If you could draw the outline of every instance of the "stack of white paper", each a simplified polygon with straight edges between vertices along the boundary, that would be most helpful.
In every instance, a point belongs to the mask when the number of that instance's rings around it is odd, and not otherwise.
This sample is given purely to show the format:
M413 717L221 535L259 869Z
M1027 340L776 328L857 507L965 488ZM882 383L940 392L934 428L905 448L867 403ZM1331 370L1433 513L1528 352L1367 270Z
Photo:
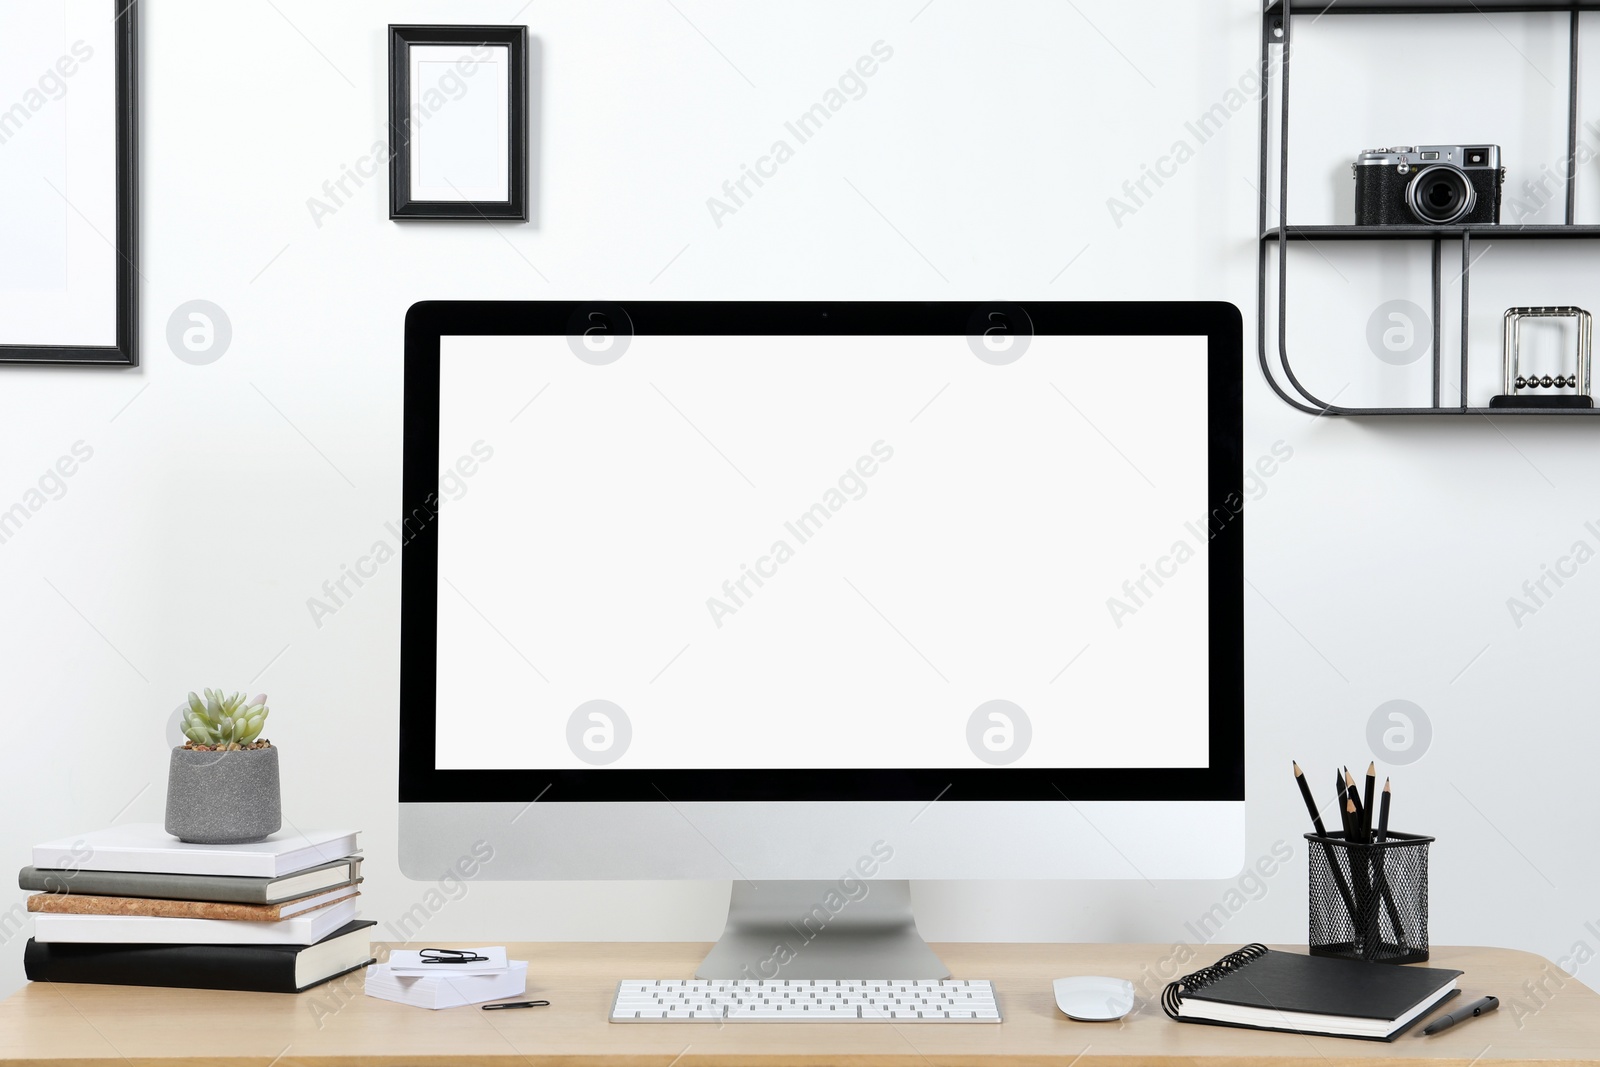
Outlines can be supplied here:
M507 961L505 947L475 949L475 953L488 957L484 962L426 964L418 951L394 951L387 963L371 966L366 973L365 992L370 996L434 1010L475 1004L521 996L526 992L526 961Z

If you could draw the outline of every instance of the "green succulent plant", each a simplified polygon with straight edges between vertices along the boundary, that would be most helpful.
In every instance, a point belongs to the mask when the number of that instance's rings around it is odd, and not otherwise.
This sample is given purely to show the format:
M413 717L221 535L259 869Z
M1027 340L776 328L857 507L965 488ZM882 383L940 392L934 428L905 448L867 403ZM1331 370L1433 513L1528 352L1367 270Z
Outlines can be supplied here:
M247 700L241 692L226 697L222 691L206 688L203 699L192 692L188 693L183 713L183 732L192 744L226 748L247 746L258 739L269 712L264 693Z

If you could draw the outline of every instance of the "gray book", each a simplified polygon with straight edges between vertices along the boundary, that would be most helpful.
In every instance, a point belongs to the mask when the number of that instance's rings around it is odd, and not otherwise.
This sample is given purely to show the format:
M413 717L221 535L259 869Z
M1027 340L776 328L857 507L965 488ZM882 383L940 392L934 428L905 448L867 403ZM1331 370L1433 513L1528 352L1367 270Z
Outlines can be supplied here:
M275 904L360 881L361 856L353 855L278 878L61 869L23 867L19 874L19 887L25 891L250 904Z

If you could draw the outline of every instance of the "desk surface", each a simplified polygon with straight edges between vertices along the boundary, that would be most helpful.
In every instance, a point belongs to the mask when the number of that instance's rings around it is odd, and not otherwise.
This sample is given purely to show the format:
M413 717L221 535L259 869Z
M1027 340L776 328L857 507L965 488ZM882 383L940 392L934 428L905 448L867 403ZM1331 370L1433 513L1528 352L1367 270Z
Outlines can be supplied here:
M1435 947L1433 965L1463 969L1463 999L1493 992L1503 1000L1499 1011L1431 1038L1403 1036L1393 1043L1309 1037L1174 1023L1164 1016L1156 999L1167 978L1209 963L1235 945L1202 946L1191 959L1166 946L943 944L935 947L957 977L991 978L996 984L1004 1024L610 1024L606 1018L618 979L690 976L708 946L700 944L513 944L511 957L530 961L528 994L552 1000L551 1008L484 1012L474 1007L433 1012L365 997L355 976L297 996L130 987L32 984L0 1003L0 1059L111 1067L218 1064L258 1067L428 1067L474 1061L512 1067L561 1063L661 1067L891 1064L918 1067L978 1063L1094 1067L1101 1064L1303 1065L1317 1067L1398 1062L1467 1065L1509 1060L1523 1063L1600 1065L1600 996L1541 957L1513 950ZM1073 973L1099 973L1132 979L1142 994L1135 1013L1119 1023L1075 1023L1058 1014L1050 990L1051 979Z

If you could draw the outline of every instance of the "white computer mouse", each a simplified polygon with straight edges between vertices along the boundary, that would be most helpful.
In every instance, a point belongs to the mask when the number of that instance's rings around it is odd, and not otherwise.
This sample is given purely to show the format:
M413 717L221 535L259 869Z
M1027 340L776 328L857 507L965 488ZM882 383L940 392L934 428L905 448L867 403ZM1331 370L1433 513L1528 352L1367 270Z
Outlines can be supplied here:
M1053 984L1056 1002L1061 1011L1072 1019L1080 1021L1114 1021L1131 1012L1136 1000L1133 983L1127 980L1098 976L1078 976L1056 979Z

